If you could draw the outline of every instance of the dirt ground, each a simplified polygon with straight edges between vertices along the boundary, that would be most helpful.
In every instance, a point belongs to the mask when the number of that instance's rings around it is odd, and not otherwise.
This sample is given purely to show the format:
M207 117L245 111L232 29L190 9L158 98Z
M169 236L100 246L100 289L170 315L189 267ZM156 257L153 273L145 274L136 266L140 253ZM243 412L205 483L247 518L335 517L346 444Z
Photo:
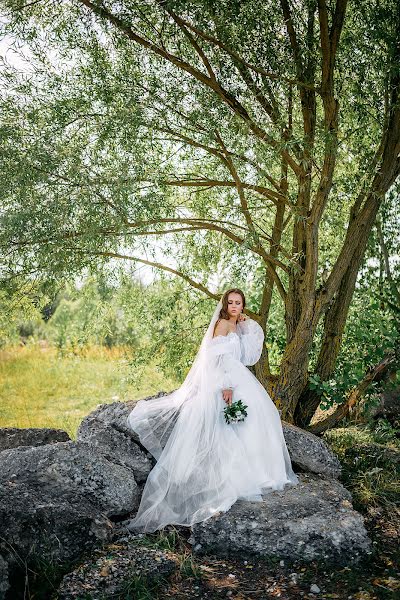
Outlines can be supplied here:
M177 558L181 564L180 568L168 583L154 590L151 597L159 599L172 598L179 600L198 598L210 599L229 598L236 600L254 599L261 600L276 598L292 600L301 598L309 599L364 600L382 600L400 598L400 570L399 559L400 509L390 513L381 507L369 508L365 518L365 523L372 541L374 550L373 554L354 566L336 567L330 565L312 562L307 565L294 563L289 564L284 561L273 562L258 558L244 560L239 557L222 560L213 555L201 556L192 556L191 547L185 540L185 533L183 529L178 532L182 538L182 546L186 559L182 561L182 549Z

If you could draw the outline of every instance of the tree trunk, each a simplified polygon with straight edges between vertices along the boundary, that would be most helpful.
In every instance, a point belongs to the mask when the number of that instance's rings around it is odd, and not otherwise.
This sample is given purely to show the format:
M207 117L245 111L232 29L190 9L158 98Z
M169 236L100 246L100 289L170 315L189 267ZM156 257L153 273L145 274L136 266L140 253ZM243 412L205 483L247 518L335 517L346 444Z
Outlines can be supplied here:
M354 292L358 273L364 256L367 239L367 235L365 240L357 246L354 256L343 278L336 296L326 312L324 320L324 332L320 350L314 372L324 381L328 380L332 375L335 369L337 358L341 349L342 338L351 302ZM307 387L300 396L295 412L295 423L302 428L308 426L320 402L320 398L315 390L311 390Z
M276 404L282 411L281 415L284 420L293 423L295 411L298 400L308 383L308 371L309 355L315 331L315 321L310 317L309 319L305 318L301 321L292 340L286 347L285 352L280 365L279 375L273 383L272 388L274 399Z
M346 417L350 411L362 398L365 392L373 381L381 381L387 377L392 371L396 360L394 354L390 354L384 358L376 365L370 368L363 379L349 394L345 402L339 405L335 411L325 419L319 421L313 425L307 428L307 430L317 435L331 428Z

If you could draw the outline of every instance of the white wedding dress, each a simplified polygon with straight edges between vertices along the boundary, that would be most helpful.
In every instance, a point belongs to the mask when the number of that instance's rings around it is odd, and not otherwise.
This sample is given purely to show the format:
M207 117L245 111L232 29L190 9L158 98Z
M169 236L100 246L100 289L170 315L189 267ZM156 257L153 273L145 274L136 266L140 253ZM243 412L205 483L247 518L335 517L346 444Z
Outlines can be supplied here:
M299 479L293 470L283 434L279 412L267 392L246 365L253 365L260 359L265 334L256 321L248 319L237 324L237 331L224 336L211 337L222 304L220 300L216 309L193 365L181 387L168 395L137 403L128 416L128 424L137 434L142 444L157 460L146 481L137 515L128 523L128 529L137 532L152 532L169 524L190 526L213 516L216 512L228 510L237 499L262 501L262 495L275 490L282 490L286 484L296 485ZM223 412L226 405L222 396L222 389L233 388L233 401L241 399L247 406L247 416L242 422L227 424Z

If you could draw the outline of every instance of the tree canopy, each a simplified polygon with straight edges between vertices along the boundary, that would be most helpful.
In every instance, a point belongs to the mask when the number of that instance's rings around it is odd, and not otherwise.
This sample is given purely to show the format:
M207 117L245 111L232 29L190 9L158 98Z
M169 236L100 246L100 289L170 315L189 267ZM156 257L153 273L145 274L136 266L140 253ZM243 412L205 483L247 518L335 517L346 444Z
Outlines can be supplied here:
M386 249L386 269L381 270L390 287L391 303L399 302L390 254L399 251L388 240L398 239L395 205L400 164L400 10L397 0L355 2L318 0L220 1L168 1L160 0L109 2L83 0L26 2L2 0L5 14L3 29L15 51L25 56L17 66L3 61L2 80L2 223L0 242L4 252L3 279L38 271L54 276L75 273L97 261L119 259L149 265L183 279L198 292L216 300L225 282L240 282L251 290L250 314L266 328L272 304L280 304L284 317L286 347L277 373L271 368L266 348L256 374L269 387L287 418L303 424L308 422L320 400L309 387L309 360L318 327L322 327L314 373L323 381L329 378L335 367L356 282L379 210L390 217L381 221L377 234Z

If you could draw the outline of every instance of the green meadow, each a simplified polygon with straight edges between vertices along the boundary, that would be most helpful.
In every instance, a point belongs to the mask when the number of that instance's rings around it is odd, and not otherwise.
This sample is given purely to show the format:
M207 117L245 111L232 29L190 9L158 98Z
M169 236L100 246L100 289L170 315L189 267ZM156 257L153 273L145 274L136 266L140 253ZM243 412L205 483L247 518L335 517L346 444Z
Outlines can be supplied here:
M89 347L78 355L62 355L53 347L34 344L26 346L13 346L0 350L0 427L51 427L64 429L74 439L81 420L99 404L137 399L162 390L169 391L175 388L175 383L159 373L155 367L147 366L140 384L132 380L128 353L122 348Z

